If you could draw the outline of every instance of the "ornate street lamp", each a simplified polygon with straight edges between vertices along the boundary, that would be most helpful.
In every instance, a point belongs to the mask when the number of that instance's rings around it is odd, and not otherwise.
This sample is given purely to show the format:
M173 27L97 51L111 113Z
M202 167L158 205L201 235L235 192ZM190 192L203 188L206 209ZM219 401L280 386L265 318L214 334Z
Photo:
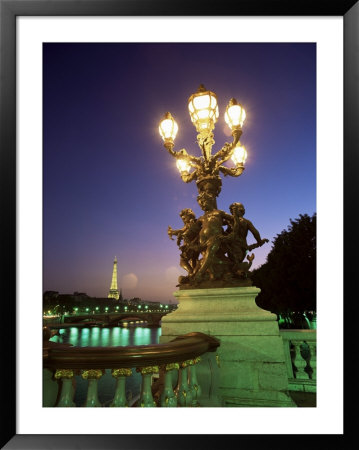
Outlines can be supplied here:
M227 143L216 153L212 156L212 148L214 144L213 132L219 113L216 94L208 90L201 84L198 91L189 97L188 106L191 120L198 133L197 142L201 150L202 157L190 156L185 149L174 151L174 141L178 131L178 126L171 113L167 112L161 122L159 128L160 134L164 141L164 146L172 156L176 158L176 164L182 179L186 183L196 180L199 192L211 189L217 197L220 192L222 184L219 173L236 177L241 175L244 170L244 160L235 159L235 167L230 168L222 165L233 156L240 137L242 133L242 126L246 116L244 108L234 99L230 100L225 113L225 119L232 132L233 140L231 144Z
M233 139L232 143L225 143L223 147L212 155L212 149L215 142L213 132L219 115L217 95L200 84L198 91L189 97L188 106L191 120L197 131L197 141L202 156L192 156L184 149L174 151L174 143L178 130L178 125L170 113L166 113L159 126L159 131L166 149L176 160L177 167L184 182L196 181L198 192L197 201L204 213L198 220L191 209L184 209L179 213L185 225L179 230L168 228L169 237L177 236L177 243L181 251L180 266L187 271L188 275L179 277L179 288L226 286L248 286L252 284L247 275L255 255L246 255L250 251L264 244L268 239L261 239L259 232L254 228L253 224L243 217L245 211L242 203L234 203L229 207L231 214L217 209L217 198L221 190L222 183L220 175L238 177L243 173L247 154L245 147L239 141L242 134L242 127L246 117L245 108L233 97L227 105L224 118L231 131ZM252 233L258 243L248 246L246 239L248 231ZM231 158L235 167L229 167L222 165Z
M240 130L243 125L246 115L245 111L241 104L238 103L236 99L232 98L229 102L229 103L226 109L225 116L225 120L228 126L231 128L232 132L236 130Z
M218 114L217 95L210 91L207 91L203 85L201 84L198 90L195 94L191 95L188 101L188 106L191 119L192 122L196 128L197 132L212 131L218 118Z
M178 126L172 116L169 112L167 112L161 122L159 128L159 132L165 143L165 146L172 146L172 148L174 144L174 140L177 134L178 130Z
M247 156L247 152L244 146L241 146L240 144L236 144L238 145L234 148L234 150L233 154L231 158L237 167L239 166L243 166L246 160Z

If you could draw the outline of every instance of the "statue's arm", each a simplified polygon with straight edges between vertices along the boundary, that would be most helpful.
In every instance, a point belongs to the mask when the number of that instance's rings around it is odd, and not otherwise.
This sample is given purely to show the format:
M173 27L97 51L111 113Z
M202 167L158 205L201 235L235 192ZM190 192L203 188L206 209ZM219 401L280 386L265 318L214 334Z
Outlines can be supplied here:
M267 239L262 239L259 232L249 220L247 220L248 228L249 229L259 245L260 246L261 246L265 243L270 241Z
M231 215L225 212L223 212L222 219L223 217L223 221L225 225L233 225L234 221L234 217Z
M169 226L168 228L172 235L178 236L178 235L184 230L180 229L175 230L173 229Z
M182 234L183 230L181 229L174 230L171 226L168 226L168 231L167 231L169 236L171 240L175 240L173 239L173 235L178 237L182 236Z

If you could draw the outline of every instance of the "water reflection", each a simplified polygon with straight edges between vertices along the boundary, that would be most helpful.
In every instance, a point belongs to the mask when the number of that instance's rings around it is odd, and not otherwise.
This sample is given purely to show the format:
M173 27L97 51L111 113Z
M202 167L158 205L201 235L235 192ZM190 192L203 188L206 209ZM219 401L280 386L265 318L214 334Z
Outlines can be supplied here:
M80 328L74 327L59 330L58 335L53 336L50 340L54 342L63 343L69 343L73 345L82 347L87 346L118 346L158 344L161 333L161 328L154 328L136 327L132 326L130 327L124 327L102 328L97 327L89 328ZM111 375L111 368L109 368L99 381L98 388L100 402L106 406L110 404L113 398L115 387L115 380ZM126 395L128 399L134 398L140 391L141 376L133 367L132 372L132 376L126 379ZM74 400L76 406L83 406L85 402L87 389L87 381L83 380L80 376L76 376L76 392Z
M77 327L73 327L69 329L70 333L71 336L73 337L77 337L79 333L79 329ZM60 332L65 333L66 333L67 330L60 330Z
M150 332L151 329L149 328L145 328L139 327L135 329L134 338L134 344L132 345L147 345L150 339L151 339Z
M101 335L102 339L102 341L101 345L104 346L109 346L110 336L110 332L109 328L104 328L100 331L102 331Z
M95 347L96 346L117 346L158 344L161 333L161 328L149 328L139 326L141 327L124 327L102 328L97 327L89 328L79 328L73 327L59 330L58 334L52 337L51 341L59 343L69 343L73 345L82 347L87 346Z
M88 346L89 344L89 337L90 329L88 328L84 328L81 330L80 337L80 346L83 347ZM73 345L75 345L74 343Z

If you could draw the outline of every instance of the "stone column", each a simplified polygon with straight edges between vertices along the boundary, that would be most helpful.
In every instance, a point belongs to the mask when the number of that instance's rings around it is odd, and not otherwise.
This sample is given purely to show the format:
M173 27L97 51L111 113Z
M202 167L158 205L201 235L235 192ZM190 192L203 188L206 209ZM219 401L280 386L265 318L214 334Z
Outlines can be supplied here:
M275 315L258 307L254 301L261 289L254 287L223 288L180 290L174 293L179 302L178 309L162 318L162 334L159 342L165 343L180 335L195 331L214 336L220 340L220 346L215 354L209 352L201 358L201 362L198 366L198 376L202 389L202 395L198 402L202 406L216 406L283 407L296 406L288 393L288 380L283 345Z

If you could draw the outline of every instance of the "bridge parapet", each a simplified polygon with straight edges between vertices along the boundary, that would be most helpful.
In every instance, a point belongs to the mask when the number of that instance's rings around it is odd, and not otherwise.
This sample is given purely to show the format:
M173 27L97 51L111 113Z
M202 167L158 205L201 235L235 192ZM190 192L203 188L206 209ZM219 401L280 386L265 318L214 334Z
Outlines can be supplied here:
M289 386L291 391L316 392L316 330L280 330L280 334L283 338L284 350L286 362Z
M48 376L43 378L49 380L51 375L60 384L60 391L52 405L44 398L45 406L69 407L74 406L74 376L81 373L82 378L88 381L87 397L84 406L89 407L97 407L102 406L98 397L98 382L104 374L105 369L111 369L112 376L117 380L113 400L110 406L121 407L128 406L128 402L125 392L125 378L132 375L132 367L141 374L142 380L141 395L137 403L129 406L154 407L154 406L169 407L184 406L188 407L199 406L199 401L201 390L196 374L196 366L200 361L200 356L207 352L214 352L219 345L219 341L215 338L202 333L195 332L180 336L165 344L120 347L78 347L50 342L51 331L44 326L43 365ZM177 386L173 388L173 381L177 377ZM157 380L154 384L153 378Z
M121 321L128 319L139 320L143 320L147 322L148 326L160 326L161 318L167 314L167 312L162 313L130 312L124 313L96 313L80 314L68 316L64 316L64 323L79 323L91 320L98 321L102 321L105 326L115 326Z

